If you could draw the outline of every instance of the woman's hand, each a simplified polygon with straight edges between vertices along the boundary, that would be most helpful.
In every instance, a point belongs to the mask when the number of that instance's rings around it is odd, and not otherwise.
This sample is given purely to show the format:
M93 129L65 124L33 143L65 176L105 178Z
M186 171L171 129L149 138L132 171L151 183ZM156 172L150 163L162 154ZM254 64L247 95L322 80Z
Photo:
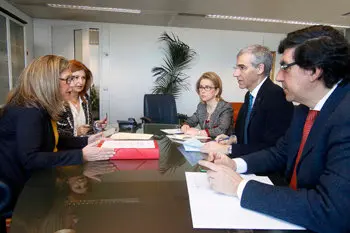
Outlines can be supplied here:
M101 182L101 180L99 176L105 174L114 172L117 170L116 168L113 164L108 161L101 161L99 162L93 162L87 163L85 164L83 173L84 175L85 176L91 179Z
M199 130L195 128L189 128L186 132L185 134L187 135L196 136L200 135L200 130Z
M77 128L77 136L83 136L87 135L87 133L91 130L91 126L86 124L87 125L82 125Z
M92 161L107 160L115 154L113 153L115 153L113 148L102 148L97 146L99 142L100 141L96 141L88 145L82 149L83 155L83 159L86 161Z
M188 125L186 124L185 124L181 127L181 131L184 133L186 133L188 129L192 128Z
M88 139L88 144L89 144L93 143L102 139L104 139L103 134L101 131L100 133L94 134L89 136Z
M95 121L95 124L96 128L100 129L98 130L102 130L107 126L108 120L107 122L107 117L103 118L105 119Z

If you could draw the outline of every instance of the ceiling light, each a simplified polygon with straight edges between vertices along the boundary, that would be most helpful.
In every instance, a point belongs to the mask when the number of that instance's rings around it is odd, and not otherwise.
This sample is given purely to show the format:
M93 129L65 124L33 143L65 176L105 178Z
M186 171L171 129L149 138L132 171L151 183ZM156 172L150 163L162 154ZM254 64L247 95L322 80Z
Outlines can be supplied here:
M47 6L55 8L60 8L71 9L82 10L101 11L115 12L126 13L140 14L141 12L141 10L135 9L114 8L108 7L101 7L87 6L71 5L53 4L47 4Z
M340 28L350 28L350 26L342 25L329 24L325 23L313 22L305 22L301 21L285 20L275 19L261 18L257 18L238 16L234 16L218 15L210 14L205 16L207 17L205 18L220 19L228 19L233 20L250 21L260 22L273 23L291 24L300 25L310 25L308 26L315 25L325 25Z

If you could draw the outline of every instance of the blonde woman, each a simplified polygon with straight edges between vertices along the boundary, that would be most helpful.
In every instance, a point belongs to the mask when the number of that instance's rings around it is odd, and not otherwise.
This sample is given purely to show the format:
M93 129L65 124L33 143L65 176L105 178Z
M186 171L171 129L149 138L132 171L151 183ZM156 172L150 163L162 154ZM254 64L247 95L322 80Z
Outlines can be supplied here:
M222 92L222 82L220 78L216 73L212 72L205 72L199 79L196 84L196 90L200 98L201 102L198 104L196 112L190 117L186 120L185 124L181 127L181 131L188 135L207 136L211 137L215 137L221 134L225 134L230 135L232 130L233 116L233 110L230 104L223 100L221 96ZM194 128L199 125L200 129Z
M16 198L33 171L37 169L49 168L57 166L80 164L85 161L102 160L108 159L114 152L109 149L103 149L96 147L97 143L96 141L102 135L94 135L90 137L72 138L59 137L56 123L63 109L63 102L69 95L72 90L71 83L73 78L69 69L69 63L65 58L52 55L47 55L36 59L24 69L20 76L19 83L10 93L6 103L0 114L0 179L4 181L10 186L13 196L13 205L15 202ZM58 151L61 146L68 148L77 148L72 150Z

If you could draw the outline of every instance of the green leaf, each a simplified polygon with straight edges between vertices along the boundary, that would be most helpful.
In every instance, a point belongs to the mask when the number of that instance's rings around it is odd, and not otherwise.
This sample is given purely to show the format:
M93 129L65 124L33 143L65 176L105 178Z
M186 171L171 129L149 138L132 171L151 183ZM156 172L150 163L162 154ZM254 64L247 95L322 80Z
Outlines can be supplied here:
M183 91L189 91L188 75L184 73L185 70L190 69L191 63L196 56L196 52L183 42L176 36L172 32L171 36L164 32L159 38L159 42L164 42L166 46L163 50L164 57L163 60L164 64L160 66L152 68L153 77L156 77L152 91L153 94L171 94L177 99Z

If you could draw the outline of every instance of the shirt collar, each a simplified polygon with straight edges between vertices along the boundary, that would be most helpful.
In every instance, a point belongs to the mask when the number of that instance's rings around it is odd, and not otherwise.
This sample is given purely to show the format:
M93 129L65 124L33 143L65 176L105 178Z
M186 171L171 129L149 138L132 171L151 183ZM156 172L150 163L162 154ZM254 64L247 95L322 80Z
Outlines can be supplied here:
M320 111L327 100L337 87L338 85L342 80L339 81L339 82L332 87L332 89L330 89L330 91L318 102L312 110L315 110Z
M265 77L265 78L262 82L261 81L259 85L254 88L252 92L249 93L255 98L253 99L255 99L261 87L268 77L269 76Z

